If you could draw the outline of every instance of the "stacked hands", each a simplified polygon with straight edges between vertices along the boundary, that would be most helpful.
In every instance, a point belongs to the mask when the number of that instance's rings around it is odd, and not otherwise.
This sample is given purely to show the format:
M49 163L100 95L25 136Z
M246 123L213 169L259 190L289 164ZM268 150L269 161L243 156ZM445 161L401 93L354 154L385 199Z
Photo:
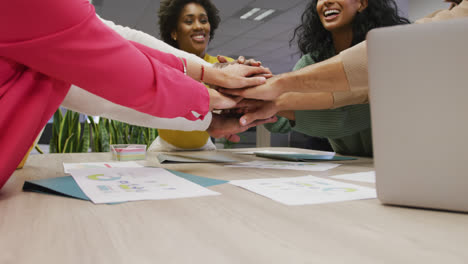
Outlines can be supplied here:
M212 89L208 89L210 96L210 108L213 112L213 119L207 131L212 136L216 138L223 137L232 142L240 142L240 137L236 134L243 132L252 127L263 124L276 122L278 118L274 115L278 112L274 99L282 93L279 91L275 91L270 85L275 78L269 69L262 66L261 62L251 59L247 60L242 56L233 62L228 62L223 56L218 56L219 63L215 64L214 68L220 71L218 80L212 81L207 81Z

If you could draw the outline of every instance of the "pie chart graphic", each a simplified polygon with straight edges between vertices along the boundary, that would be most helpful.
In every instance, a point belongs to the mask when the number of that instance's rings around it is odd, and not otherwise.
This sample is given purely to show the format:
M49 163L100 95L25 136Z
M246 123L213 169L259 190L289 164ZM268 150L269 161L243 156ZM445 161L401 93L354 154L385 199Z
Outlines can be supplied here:
M98 181L112 181L117 180L121 178L120 176L107 176L103 174L95 174L87 176L88 179Z
M337 188L338 187L335 187L331 188L327 188L321 189L326 192L332 191L337 192L356 192L357 190L358 189L350 188L345 188L341 187Z

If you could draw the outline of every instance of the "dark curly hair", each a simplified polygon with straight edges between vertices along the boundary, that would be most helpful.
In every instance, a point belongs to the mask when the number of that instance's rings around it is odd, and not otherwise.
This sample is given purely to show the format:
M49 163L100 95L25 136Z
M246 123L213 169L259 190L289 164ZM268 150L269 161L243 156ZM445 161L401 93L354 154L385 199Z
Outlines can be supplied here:
M169 44L174 47L178 48L177 42L171 38L171 34L177 27L177 25L181 12L185 6L190 3L195 3L200 5L206 10L211 29L210 34L210 40L214 39L214 31L218 28L220 21L219 11L213 3L209 0L162 0L160 4L160 8L158 12L160 35L163 41Z
M297 38L298 47L302 54L310 54L315 61L318 62L330 58L330 46L333 46L332 34L323 27L316 9L317 4L317 0L312 0L308 5L301 18L302 24L295 29L290 44ZM352 46L365 40L367 32L375 28L411 23L409 20L398 15L398 8L394 0L368 0L368 6L363 11L356 14L352 24L353 34Z

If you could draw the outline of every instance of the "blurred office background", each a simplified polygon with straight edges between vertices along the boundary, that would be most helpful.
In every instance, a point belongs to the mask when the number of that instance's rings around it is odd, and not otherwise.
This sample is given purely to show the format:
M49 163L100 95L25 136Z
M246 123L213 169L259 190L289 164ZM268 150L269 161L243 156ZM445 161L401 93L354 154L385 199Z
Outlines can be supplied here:
M224 55L235 58L241 55L259 60L276 74L290 71L300 57L295 43L289 43L294 30L299 24L301 15L310 0L212 0L220 12L221 22L207 51L211 55ZM159 31L157 21L157 12L160 4L160 0L93 0L97 13L105 19L114 21L115 23L137 29L159 38ZM276 134L270 135L261 129L252 129L242 135L242 142L234 147L253 147L257 145L308 147L308 137L295 132L286 135ZM450 6L442 0L396 0L398 6L402 15L413 21L437 10L446 8ZM260 9L247 19L244 15L255 8ZM40 142L47 142L47 130ZM261 130L257 134L256 130Z
M272 70L275 74L290 71L299 57L295 43L291 47L289 41L292 37L293 31L300 23L300 17L309 0L212 0L220 11L221 23L215 35L208 48L208 53L212 55L220 54L232 57L242 55L260 60ZM119 24L131 27L145 32L159 38L159 33L156 14L159 7L160 0L93 0L97 13L106 19L111 20ZM440 0L396 0L402 15L413 21L438 9L447 8L448 4ZM260 8L255 14L245 19L240 18L254 8ZM267 11L271 14L261 19L257 19L261 14Z

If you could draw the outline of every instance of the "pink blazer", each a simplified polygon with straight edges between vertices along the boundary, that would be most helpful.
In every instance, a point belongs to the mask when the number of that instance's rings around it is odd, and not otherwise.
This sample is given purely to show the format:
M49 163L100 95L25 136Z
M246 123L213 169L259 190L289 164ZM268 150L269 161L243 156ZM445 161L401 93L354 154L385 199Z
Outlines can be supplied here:
M165 118L184 117L190 120L203 119L209 110L209 97L206 87L183 74L183 65L179 58L124 39L105 25L96 17L94 7L86 0L43 0L39 1L19 0L12 1L0 0L0 188L4 185L31 145L39 132L56 110L73 84L117 104L132 108L143 113Z

